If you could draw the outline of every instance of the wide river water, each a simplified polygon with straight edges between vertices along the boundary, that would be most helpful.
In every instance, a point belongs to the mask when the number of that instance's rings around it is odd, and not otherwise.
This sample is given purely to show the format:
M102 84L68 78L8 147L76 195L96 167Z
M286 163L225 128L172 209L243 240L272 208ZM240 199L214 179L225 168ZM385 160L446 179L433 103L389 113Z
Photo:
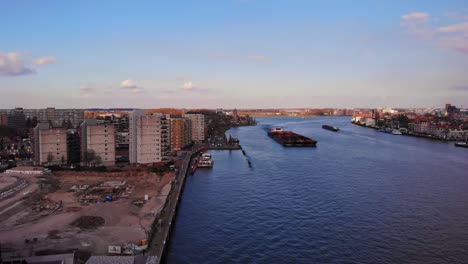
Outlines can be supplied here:
M412 137L392 135L350 124L350 117L316 117L312 118L259 118L257 126L230 129L227 133L239 138L247 157L240 151L212 151L215 165L213 169L198 169L194 175L188 177L169 246L166 262L173 263L468 263L468 149L454 147L453 143L447 143ZM267 136L266 130L277 125L319 141L316 148L285 148ZM324 123L342 128L339 133L320 128ZM249 168L247 158L251 160L253 168Z

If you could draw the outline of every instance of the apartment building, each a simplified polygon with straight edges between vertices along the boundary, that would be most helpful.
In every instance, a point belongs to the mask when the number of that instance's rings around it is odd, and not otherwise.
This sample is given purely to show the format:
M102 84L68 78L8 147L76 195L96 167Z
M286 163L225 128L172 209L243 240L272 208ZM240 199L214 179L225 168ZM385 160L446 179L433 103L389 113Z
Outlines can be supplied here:
M56 109L53 107L49 107L44 109L27 109L19 108L3 110L0 110L1 112L6 113L14 119L20 118L24 118L24 121L17 121L22 123L26 121L26 119L30 119L37 118L39 123L50 123L56 127L61 126L64 124L70 125L75 128L79 126L84 119L84 110L80 109Z
M68 159L67 150L67 130L63 128L55 128L51 127L49 123L39 123L34 130L34 141L35 165L57 165L66 164Z
M109 122L99 122L94 119L84 120L80 127L81 139L81 158L83 165L94 165L115 166L115 129L113 124Z
M192 132L191 131L192 140L200 142L205 140L205 119L203 114L186 114L182 117L185 117L191 120Z
M5 113L0 113L0 126L7 126L8 124L8 115Z
M168 126L168 122L164 114L160 114L156 113L152 114L145 114L143 110L134 110L129 115L129 156L130 164L150 164L163 161L167 158L167 154L169 143Z
M188 146L192 143L192 130L191 119L184 117L171 117L168 121L169 125L169 129L170 149L174 151L180 150Z

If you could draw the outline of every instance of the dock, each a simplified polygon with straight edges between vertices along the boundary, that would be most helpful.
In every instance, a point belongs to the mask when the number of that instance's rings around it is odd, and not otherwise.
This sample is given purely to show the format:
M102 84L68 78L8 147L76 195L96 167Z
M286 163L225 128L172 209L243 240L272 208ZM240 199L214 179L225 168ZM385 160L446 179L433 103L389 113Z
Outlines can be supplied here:
M211 147L206 147L206 149L211 150L240 150L243 148L239 145L224 145L226 146L213 147L215 146Z

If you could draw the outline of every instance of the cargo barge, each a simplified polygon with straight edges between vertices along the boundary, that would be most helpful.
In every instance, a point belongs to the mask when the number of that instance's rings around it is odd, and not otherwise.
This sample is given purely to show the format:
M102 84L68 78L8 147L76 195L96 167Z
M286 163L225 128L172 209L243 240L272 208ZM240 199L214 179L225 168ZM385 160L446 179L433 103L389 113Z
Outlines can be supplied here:
M279 128L274 128L268 132L268 135L274 139L277 142L282 145L286 147L315 147L317 143L317 141L298 134L291 131L284 131L283 129Z
M327 125L323 125L322 128L328 130L336 132L340 130L338 127L331 126Z

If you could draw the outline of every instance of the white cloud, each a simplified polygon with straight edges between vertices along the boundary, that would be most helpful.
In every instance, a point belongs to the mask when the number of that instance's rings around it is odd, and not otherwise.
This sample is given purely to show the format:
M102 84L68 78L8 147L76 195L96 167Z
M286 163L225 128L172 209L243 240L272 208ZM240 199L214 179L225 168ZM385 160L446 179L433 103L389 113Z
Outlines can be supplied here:
M201 92L206 92L211 90L208 88L199 87L195 85L192 81L187 81L183 83L182 88L184 91Z
M129 79L122 81L121 86L122 88L127 89L135 89L137 87L133 80Z
M195 88L192 82L190 81L186 82L183 84L183 89L188 90L193 90Z
M132 91L134 93L140 93L144 92L144 88L136 85L136 84L133 80L129 79L122 81L120 87L124 89Z
M34 74L35 70L27 66L27 65L21 57L21 54L17 52L10 52L6 53L0 51L0 76L18 76L23 75Z
M468 54L468 22L464 22L440 27L431 26L428 22L430 21L430 14L421 12L413 12L415 13L406 14L401 16L402 21L401 25L408 30L408 32L437 46L456 51L464 54Z
M430 19L430 14L425 12L414 12L406 14L405 14L401 16L401 19L408 22L417 22L421 23L424 22L428 22Z
M467 34L468 36L468 22L463 23L455 24L443 27L439 27L437 30L437 32L444 33L456 33Z
M42 56L44 57L39 57L33 60L33 64L38 65L44 65L48 64L53 63L56 61L56 58L51 56Z

